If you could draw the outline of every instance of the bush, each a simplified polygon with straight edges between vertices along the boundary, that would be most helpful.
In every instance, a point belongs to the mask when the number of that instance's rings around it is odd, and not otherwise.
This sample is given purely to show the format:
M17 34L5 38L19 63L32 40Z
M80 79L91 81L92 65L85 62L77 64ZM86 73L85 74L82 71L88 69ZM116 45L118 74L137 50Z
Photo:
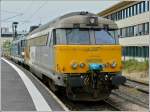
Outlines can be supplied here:
M144 71L148 71L149 67L149 63L148 60L146 60L142 62L140 62L134 59L130 59L130 60L123 62L124 66L124 70L128 72L135 72Z

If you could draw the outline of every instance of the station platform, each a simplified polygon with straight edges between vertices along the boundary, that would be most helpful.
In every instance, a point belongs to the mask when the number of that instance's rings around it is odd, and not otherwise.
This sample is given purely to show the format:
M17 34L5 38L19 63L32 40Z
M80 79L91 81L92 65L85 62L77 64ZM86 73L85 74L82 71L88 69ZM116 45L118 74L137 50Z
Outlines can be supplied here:
M68 109L59 99L34 76L30 72L23 68L19 66L18 66L10 61L9 61L4 58L2 58L1 61L1 95L2 111L69 111Z

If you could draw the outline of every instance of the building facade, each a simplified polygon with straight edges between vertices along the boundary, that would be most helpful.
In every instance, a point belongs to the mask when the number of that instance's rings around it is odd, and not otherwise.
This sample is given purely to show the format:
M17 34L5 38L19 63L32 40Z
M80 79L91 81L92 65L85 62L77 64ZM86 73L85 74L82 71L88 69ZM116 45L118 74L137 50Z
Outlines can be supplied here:
M118 3L107 9L102 11L103 12L98 13L99 16L114 20L117 24L119 28L118 30L119 42L123 47L123 59L127 60L128 59L136 59L140 61L142 61L149 58L149 22L150 16L149 5L149 1L122 1Z
M2 47L4 42L9 41L11 42L13 39L13 37L12 32L9 32L9 28L5 27L2 27L1 29L0 42L0 46Z

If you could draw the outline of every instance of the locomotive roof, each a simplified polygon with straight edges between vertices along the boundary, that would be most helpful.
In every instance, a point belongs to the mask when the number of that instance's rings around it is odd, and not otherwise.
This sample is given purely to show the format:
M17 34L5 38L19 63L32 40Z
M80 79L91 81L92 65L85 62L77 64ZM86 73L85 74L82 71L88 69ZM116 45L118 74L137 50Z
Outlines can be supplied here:
M51 21L46 24L42 25L38 28L29 33L29 35L31 35L38 32L42 31L53 26L55 28L68 28L66 27L70 28L69 27L71 28L71 25L69 24L77 23L75 22L82 24L83 24L83 20L84 22L87 17L95 16L93 17L98 17L98 23L105 24L109 24L112 28L116 29L117 27L117 25L111 20L104 18L100 17L95 14L87 12L71 12L73 13L69 13L64 15L57 18L52 21Z

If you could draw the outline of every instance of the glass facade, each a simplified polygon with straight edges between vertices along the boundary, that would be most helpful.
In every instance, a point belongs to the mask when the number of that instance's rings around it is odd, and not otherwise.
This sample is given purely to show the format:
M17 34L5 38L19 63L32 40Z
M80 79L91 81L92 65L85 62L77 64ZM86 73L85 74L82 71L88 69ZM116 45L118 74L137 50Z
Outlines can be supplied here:
M149 47L147 46L127 46L123 48L123 56L136 57L145 57L145 58L149 57Z
M146 12L150 11L149 10L149 1L140 1L136 3L123 9L118 10L118 11L111 14L107 16L104 16L107 18L112 20L117 21L128 18L129 17L130 17ZM141 36L141 38L145 35L149 35L149 22L144 22L146 23L141 23L131 26L123 27L118 29L118 36L121 38L131 37L132 39L132 37ZM138 46L124 46L123 49L123 56L125 56L135 58L137 57L142 58L148 58L149 56L149 46L140 46L136 45Z
M106 16L106 18L111 19L115 21L127 18L132 16L136 16L135 15L149 11L149 1L142 1L138 3L128 7L117 12L113 13L110 15Z
M148 35L149 33L149 22L145 23L139 24L138 25L130 26L124 28L120 28L118 31L119 36L120 38L129 37L139 36L144 35Z

